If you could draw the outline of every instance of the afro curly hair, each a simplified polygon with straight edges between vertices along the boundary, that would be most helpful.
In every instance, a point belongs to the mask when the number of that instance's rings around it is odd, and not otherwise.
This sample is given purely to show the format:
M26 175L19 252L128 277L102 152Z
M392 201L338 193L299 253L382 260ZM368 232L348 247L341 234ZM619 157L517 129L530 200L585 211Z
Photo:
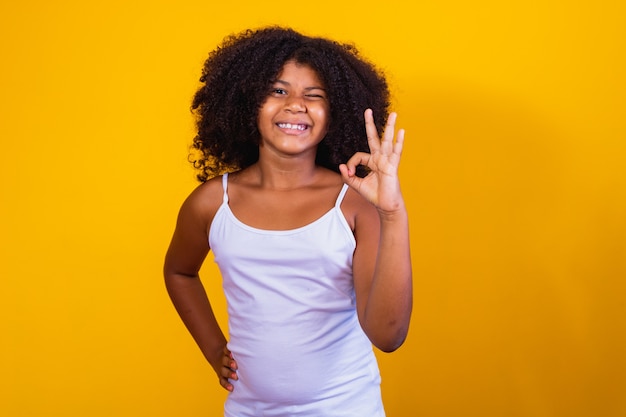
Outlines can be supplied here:
M197 134L191 146L190 161L197 170L197 179L202 182L225 172L240 170L255 163L259 156L260 135L257 124L258 111L271 91L271 86L287 61L292 61L309 66L317 72L327 91L330 110L330 123L328 132L318 147L316 163L337 172L339 164L346 162L356 151L369 152L364 123L364 109L371 108L376 118L376 126L380 135L389 110L389 92L387 83L381 71L361 56L354 45L340 43L325 38L305 36L289 28L267 27L228 36L209 56L204 65L200 81L203 85L196 91L191 108L196 117Z

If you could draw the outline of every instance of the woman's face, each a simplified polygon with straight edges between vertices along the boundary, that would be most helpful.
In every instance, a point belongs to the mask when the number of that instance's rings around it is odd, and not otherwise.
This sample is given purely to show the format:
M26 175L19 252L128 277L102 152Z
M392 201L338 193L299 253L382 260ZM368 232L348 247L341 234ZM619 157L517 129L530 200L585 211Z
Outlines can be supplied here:
M270 152L285 156L297 156L310 153L315 157L317 146L325 136L328 130L330 112L327 94L325 88L318 75L309 65L288 61L273 83L270 94L259 110L258 119L258 125L261 136L261 147L260 152Z

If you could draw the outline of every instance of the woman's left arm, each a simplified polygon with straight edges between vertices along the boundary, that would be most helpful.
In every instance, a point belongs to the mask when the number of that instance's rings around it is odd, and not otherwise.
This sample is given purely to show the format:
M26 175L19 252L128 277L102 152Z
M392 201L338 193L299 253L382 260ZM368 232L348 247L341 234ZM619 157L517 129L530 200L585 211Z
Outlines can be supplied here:
M382 139L378 136L372 113L368 108L365 113L366 128L370 153L356 153L347 163L340 166L340 170L345 182L369 202L358 205L355 218L355 235L357 242L354 258L353 268L358 315L362 327L374 345L383 351L390 352L401 346L407 336L412 308L412 273L409 238L408 215L400 189L398 169L404 138L404 131L400 130L395 134L396 113L390 113ZM365 178L360 178L355 175L357 165L367 166L370 171Z

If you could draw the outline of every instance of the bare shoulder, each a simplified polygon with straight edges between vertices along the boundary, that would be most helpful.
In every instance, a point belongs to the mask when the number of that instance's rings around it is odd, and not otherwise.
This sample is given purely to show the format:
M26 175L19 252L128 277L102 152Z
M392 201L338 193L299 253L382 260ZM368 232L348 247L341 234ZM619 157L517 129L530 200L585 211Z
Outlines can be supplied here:
M186 199L181 207L180 216L191 216L197 220L201 220L208 225L209 224L222 203L223 199L222 177L220 176L211 179L203 183L194 189Z
M210 250L207 237L212 220L222 201L221 177L212 179L196 187L183 203L179 212L174 233L166 255L165 268L166 273L190 276L196 276L208 251Z
M342 202L341 208L348 223L353 231L356 232L358 228L378 228L378 213L375 207L356 191L349 187Z

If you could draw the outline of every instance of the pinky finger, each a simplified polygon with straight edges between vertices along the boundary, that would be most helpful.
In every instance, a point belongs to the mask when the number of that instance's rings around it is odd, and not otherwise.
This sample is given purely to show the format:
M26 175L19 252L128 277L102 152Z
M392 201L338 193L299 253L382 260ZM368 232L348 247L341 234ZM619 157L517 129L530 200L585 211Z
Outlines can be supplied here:
M220 383L224 389L225 389L230 392L232 392L234 388L232 384L228 381L230 380L223 378L225 379L220 379Z
M396 136L396 141L394 144L393 149L393 153L398 154L396 155L401 155L403 147L404 140L405 134L405 130L403 129L399 129Z

